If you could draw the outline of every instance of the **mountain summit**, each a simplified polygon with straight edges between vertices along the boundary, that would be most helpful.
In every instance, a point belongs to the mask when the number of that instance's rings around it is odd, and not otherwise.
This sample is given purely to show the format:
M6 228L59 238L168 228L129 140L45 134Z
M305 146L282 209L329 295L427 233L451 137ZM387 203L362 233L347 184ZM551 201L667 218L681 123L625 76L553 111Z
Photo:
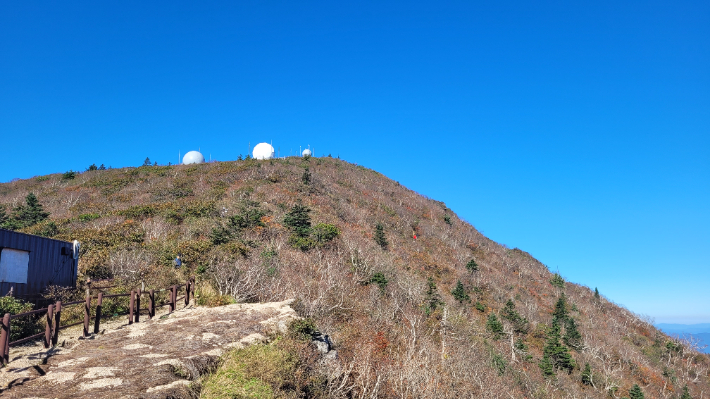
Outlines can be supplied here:
M0 203L9 214L32 192L50 218L20 227L21 231L81 242L80 279L115 277L126 286L163 286L193 273L199 275L201 305L216 305L232 301L263 302L295 298L294 309L314 326L338 356L306 370L314 376L304 396L421 398L498 397L515 398L616 397L677 398L685 391L694 399L710 391L710 358L687 343L668 337L648 322L587 287L565 281L524 251L492 242L439 201L429 199L372 170L334 158L294 158L256 160L173 166L149 166L59 174L0 184ZM288 385L273 387L282 397L293 395Z

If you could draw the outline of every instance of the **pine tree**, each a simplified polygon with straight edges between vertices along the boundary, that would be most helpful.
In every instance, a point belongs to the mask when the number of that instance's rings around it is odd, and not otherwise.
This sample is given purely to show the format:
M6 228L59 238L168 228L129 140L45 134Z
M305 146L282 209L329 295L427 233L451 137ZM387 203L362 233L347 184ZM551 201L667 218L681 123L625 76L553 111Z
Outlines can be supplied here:
M379 223L375 226L375 231L374 238L375 242L384 250L386 250L388 246L388 242L387 241L384 233L384 229L383 224Z
M584 370L582 371L581 378L582 383L586 385L592 385L592 372L589 363L586 363L585 366Z
M599 289L595 287L595 291L594 296L596 300L600 300L600 295L598 290Z
M495 314L491 313L488 318L486 326L487 330L493 334L494 339L498 339L503 336L504 333L502 324L496 316Z
M98 167L94 164L90 165L87 169L87 171L94 171L98 170Z
M471 272L475 272L479 270L479 267L473 258L466 264L467 271L468 270Z
M309 170L309 167L306 166L304 172L302 176L302 180L303 184L308 185L310 184L311 180L311 174Z
M106 168L104 164L101 164L98 168L98 170L106 170Z
M556 318L557 322L562 323L567 319L568 315L566 297L563 292L559 298L556 304L552 315Z
M555 371L554 366L550 358L547 354L544 354L542 359L539 361L538 366L539 366L544 377L552 377L555 375Z
M645 399L645 397L638 384L634 384L634 385L629 392L629 395L630 399Z
M565 370L570 374L576 365L568 350L560 341L560 325L554 320L543 351L544 356L548 357L553 366L557 370L561 369Z
M564 280L558 273L555 273L553 277L550 281L551 284L556 287L560 288L564 288L565 281Z
M436 310L439 305L443 304L435 283L432 277L429 277L427 283L427 290L425 296L425 311L427 315L431 314L432 312Z
M467 294L463 285L459 279L456 286L452 292L451 292L455 299L459 301L461 303L465 301L469 301L470 299L469 295Z
M151 161L149 157L147 157L144 161L143 166L151 166Z
M687 385L686 384L683 388L683 392L680 398L681 399L692 399L691 394L690 396L689 390Z
M519 313L515 310L515 306L513 301L509 299L501 312L501 316L509 321L513 324L514 331L518 333L527 333L528 327L528 320L524 318L519 315Z
M565 334L563 339L566 345L576 350L580 350L582 346L582 337L577 328L575 320L571 317L568 317L566 321L565 328Z
M25 199L26 204L18 206L13 212L12 218L5 224L12 229L18 229L34 225L48 218L49 213L44 211L43 207L39 202L37 198L33 193L29 193Z
M291 209L284 217L284 224L292 230L294 234L300 237L306 237L310 234L311 224L309 213L312 210L298 202Z

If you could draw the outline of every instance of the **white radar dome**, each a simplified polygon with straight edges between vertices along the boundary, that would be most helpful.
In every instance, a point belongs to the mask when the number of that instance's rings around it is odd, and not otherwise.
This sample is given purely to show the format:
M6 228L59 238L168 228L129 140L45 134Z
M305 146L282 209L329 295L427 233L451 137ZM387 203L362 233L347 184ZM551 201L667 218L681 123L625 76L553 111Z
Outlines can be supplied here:
M270 159L274 158L274 148L270 144L266 143L259 143L254 147L252 156L254 159L263 160Z
M305 157L310 157L312 154L310 149L304 149L302 153L302 156Z
M184 165L191 164L198 164L206 162L204 157L200 152L196 151L190 151L184 155L182 162Z

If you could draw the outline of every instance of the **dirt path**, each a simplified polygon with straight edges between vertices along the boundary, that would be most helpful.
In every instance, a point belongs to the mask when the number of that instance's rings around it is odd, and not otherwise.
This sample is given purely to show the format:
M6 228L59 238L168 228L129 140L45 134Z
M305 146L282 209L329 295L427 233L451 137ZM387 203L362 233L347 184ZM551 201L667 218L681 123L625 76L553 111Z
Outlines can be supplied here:
M215 308L197 308L190 306L167 315L164 311L151 320L127 325L125 317L102 325L102 332L85 339L79 338L82 328L68 329L60 333L60 345L46 351L39 343L21 348L11 348L11 363L0 371L0 390L2 398L144 398L189 397L188 384L229 348L266 340L269 334L286 329L289 322L298 317L289 305L291 301L274 303L229 305Z

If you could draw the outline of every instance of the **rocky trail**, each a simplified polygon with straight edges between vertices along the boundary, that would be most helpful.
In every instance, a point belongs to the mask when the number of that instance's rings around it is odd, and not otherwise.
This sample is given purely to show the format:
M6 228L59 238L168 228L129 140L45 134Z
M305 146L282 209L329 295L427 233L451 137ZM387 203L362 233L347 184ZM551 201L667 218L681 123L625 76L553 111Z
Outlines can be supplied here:
M169 314L158 314L155 318L128 325L124 320L108 323L103 331L86 339L70 338L81 334L81 330L62 332L66 338L57 347L46 350L39 344L11 349L11 363L0 371L0 396L6 398L142 398L191 397L189 384L216 363L220 355L230 348L266 341L271 334L285 331L290 321L298 318L288 301L271 303L226 305L221 307L207 308L189 306Z

